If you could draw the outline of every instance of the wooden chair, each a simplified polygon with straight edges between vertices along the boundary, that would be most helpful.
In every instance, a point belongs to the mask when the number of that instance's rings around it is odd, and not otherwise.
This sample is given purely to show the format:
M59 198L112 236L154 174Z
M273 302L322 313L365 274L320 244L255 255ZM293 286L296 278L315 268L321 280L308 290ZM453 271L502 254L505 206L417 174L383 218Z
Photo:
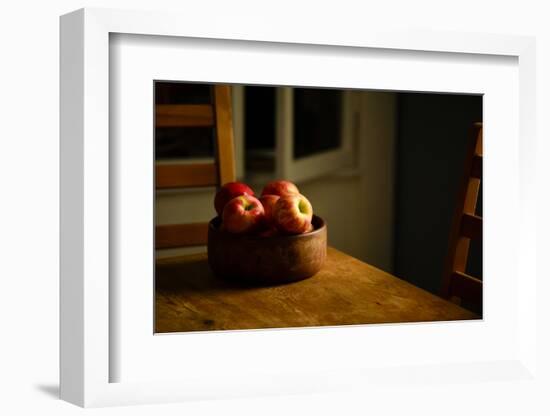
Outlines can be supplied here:
M447 258L445 263L442 289L441 293L443 297L448 298L474 311L481 312L482 306L482 281L466 273L466 268L471 239L482 240L482 218L475 214L482 173L482 124L476 122L468 139L465 167L459 189L456 207L453 218L450 232Z
M215 143L215 159L213 163L156 165L155 180L157 190L166 189L217 186L217 187L229 182L235 181L234 147L230 87L225 85L216 85L211 87L212 91L211 104L192 105L172 104L156 104L156 127L214 127ZM208 223L189 223L183 224L157 225L155 232L155 243L156 249L162 249L206 245Z

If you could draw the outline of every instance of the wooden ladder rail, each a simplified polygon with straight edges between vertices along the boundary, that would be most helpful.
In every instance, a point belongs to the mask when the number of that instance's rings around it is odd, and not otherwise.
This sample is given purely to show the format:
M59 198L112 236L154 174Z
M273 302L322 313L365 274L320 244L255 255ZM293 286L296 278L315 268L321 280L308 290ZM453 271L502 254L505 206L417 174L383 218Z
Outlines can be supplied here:
M482 280L466 274L466 268L471 240L482 240L482 218L475 214L480 184L482 176L482 123L475 123L467 144L466 161L451 227L448 246L448 253L444 267L444 274L441 292L442 297L454 300L465 301L475 309L481 311L482 305Z

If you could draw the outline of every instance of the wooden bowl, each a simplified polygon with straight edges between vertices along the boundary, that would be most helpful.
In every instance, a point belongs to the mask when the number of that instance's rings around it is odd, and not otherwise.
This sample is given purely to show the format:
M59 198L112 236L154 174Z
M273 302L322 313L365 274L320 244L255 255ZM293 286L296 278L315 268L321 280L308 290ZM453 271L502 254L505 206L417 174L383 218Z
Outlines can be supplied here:
M286 283L301 280L312 276L320 270L326 258L327 238L327 228L323 219L314 215L312 221L314 228L312 232L296 235L280 235L269 237L263 237L255 235L239 235L220 230L220 218L215 218L210 221L208 231L208 263L215 274L219 277L242 281L247 283L267 285Z

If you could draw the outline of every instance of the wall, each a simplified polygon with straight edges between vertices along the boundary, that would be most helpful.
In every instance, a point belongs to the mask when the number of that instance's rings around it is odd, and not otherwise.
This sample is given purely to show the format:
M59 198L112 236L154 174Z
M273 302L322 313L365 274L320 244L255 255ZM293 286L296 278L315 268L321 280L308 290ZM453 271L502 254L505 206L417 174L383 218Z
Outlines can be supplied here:
M362 238L364 239L365 261L389 272L394 272L394 243L395 180L396 146L397 103L395 93L371 92L363 95L363 113L366 117L362 119L362 139L359 150L361 177L361 183L360 200L362 204L361 211L365 226L362 231Z

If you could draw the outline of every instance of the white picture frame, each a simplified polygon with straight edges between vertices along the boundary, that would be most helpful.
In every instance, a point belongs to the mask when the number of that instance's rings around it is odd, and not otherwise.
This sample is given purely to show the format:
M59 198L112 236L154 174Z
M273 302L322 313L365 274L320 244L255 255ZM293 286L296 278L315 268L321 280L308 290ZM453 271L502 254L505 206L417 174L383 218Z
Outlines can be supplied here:
M532 180L535 167L535 134L532 116L535 112L535 47L533 38L516 36L457 33L401 32L366 30L360 34L344 32L327 36L321 29L308 31L307 35L291 30L282 31L278 26L244 27L236 34L232 22L204 28L199 19L181 25L182 17L176 14L95 9L83 9L61 17L61 340L61 398L84 407L191 400L198 398L239 397L270 394L319 392L366 387L375 389L396 379L403 383L462 380L474 383L486 380L522 381L536 377L535 239L536 218L528 213L535 212L535 186ZM514 296L513 328L504 328L498 316L484 319L483 325L494 325L500 335L505 334L514 344L495 352L495 361L471 349L470 361L451 362L445 354L436 357L440 364L413 357L390 360L377 367L372 361L352 367L332 362L332 368L323 367L322 371L330 377L320 377L312 360L310 371L296 371L279 362L279 372L268 372L248 377L247 368L238 375L229 368L219 372L215 380L195 370L178 380L111 382L110 367L122 358L110 346L111 338L117 334L111 323L111 312L117 308L112 294L118 290L108 278L117 266L117 259L110 256L110 228L118 220L110 215L110 173L117 171L110 154L109 93L109 36L116 33L177 38L221 39L243 45L258 42L275 42L282 51L295 45L302 47L325 45L332 51L365 50L437 52L429 59L451 59L458 54L466 55L475 64L478 55L505 56L517 59L519 96L517 114L511 114L513 126L519 127L519 133L487 129L487 140L497 132L519 145L520 153L506 174L515 186L511 194L511 209L519 218L512 231L515 237L507 249L523 272L518 292L507 291L507 296ZM290 336L308 345L315 341L335 339L344 333L334 327L321 330L247 331L249 338L262 342ZM389 348L389 338L400 344L406 336L434 333L435 324L389 326L375 326L368 330L368 335L386 337L385 346ZM224 343L231 352L242 344L242 336L237 332L207 334L218 349ZM364 326L345 328L348 339L357 341L359 346L366 340ZM456 337L457 328L465 327L471 337L483 335L479 327L458 323L444 327ZM501 218L495 218L493 225L490 219L485 233L490 241L490 231ZM511 272L510 289L517 281L517 269ZM359 349L352 348L349 355L358 357ZM486 167L490 175L491 169L490 155ZM173 343L168 336L161 343Z

